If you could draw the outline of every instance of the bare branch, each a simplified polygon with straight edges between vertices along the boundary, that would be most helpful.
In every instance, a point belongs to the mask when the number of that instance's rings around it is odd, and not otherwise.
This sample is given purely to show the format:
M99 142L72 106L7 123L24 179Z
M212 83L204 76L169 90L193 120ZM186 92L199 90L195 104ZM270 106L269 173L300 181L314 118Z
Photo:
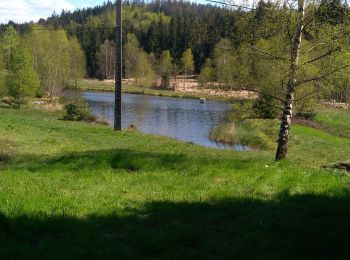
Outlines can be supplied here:
M264 103L271 107L273 107L278 109L282 111L283 111L283 108L278 106L276 106L272 104L267 102L268 101L262 100Z
M210 0L206 0L204 1L215 3L224 5L231 6L244 9L251 10L255 10L257 9L241 5L230 3L225 2L221 1Z
M307 83L308 82L319 80L325 78L330 75L336 72L346 68L349 67L350 67L350 64L347 65L339 67L338 68L333 70L328 73L318 76L316 76L312 78L303 80L296 82L294 86L296 87L296 86Z
M293 38L291 34L290 27L291 23L292 11L292 3L289 3L289 13L288 17L287 28L288 38L290 42L290 46L292 46L293 40Z
M314 62L319 60L332 54L336 52L341 50L341 49L339 46L338 48L332 49L328 51L322 55L319 56L304 63L299 66L303 66Z
M318 90L314 90L316 91L311 91L313 92L309 93L298 99L295 99L296 102L300 101L308 97L313 95L318 92L320 91Z
M273 98L279 101L284 102L284 100L280 98L269 94L265 92L253 89L247 88L241 88L241 90L249 91L264 95L268 96L269 97Z
M278 56L265 51L258 48L254 46L248 46L248 47L261 53L274 58L277 59L278 59L290 62L290 59Z

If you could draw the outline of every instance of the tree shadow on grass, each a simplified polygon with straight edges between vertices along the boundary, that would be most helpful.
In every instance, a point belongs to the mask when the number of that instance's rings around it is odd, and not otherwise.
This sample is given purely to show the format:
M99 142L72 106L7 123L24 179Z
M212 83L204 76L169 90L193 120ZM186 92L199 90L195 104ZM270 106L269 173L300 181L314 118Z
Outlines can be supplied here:
M125 209L122 215L114 214L106 216L97 215L84 217L37 214L11 217L0 214L0 259L14 258L51 259L122 259L126 258L137 259L175 259L182 258L205 259L231 259L235 258L254 259L349 259L350 253L348 246L350 239L350 197L333 198L309 195L297 196L282 195L279 199L272 201L241 199L228 199L214 202L178 203L166 201L149 203L139 210Z
M254 164L250 159L235 158L222 160L209 158L204 156L190 156L179 153L168 153L137 151L126 149L112 149L108 150L91 151L67 154L61 156L42 158L44 157L23 156L20 161L15 162L14 167L18 169L24 168L32 172L49 172L55 169L78 172L86 170L103 169L122 170L136 173L140 171L155 171L194 172L201 172L202 169L210 167L213 169L244 169Z

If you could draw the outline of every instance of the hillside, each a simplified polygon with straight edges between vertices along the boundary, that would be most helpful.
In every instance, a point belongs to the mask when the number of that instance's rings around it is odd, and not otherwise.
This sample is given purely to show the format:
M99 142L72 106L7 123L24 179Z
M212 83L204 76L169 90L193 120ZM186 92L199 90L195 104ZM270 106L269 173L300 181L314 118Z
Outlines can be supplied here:
M115 134L109 127L60 121L61 114L27 110L20 111L0 108L0 115L0 243L0 258L48 258L52 259L73 258L145 258L251 258L270 259L293 258L301 259L320 258L348 258L347 242L350 238L349 211L349 193L350 177L343 172L323 169L315 169L289 162L274 163L269 152L239 152L211 149L127 130ZM308 142L322 143L322 138L314 137L311 130L298 133L298 139L310 138ZM292 153L292 162L299 155L318 156L310 148L307 152L299 148L298 153ZM338 145L337 139L330 139L333 145Z

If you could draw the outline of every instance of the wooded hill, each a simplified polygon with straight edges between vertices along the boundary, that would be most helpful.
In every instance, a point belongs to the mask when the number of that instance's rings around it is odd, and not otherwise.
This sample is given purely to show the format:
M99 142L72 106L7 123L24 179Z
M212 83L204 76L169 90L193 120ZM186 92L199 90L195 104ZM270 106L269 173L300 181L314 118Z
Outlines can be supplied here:
M210 5L197 4L183 1L158 0L148 3L136 1L123 3L124 77L136 76L137 72L130 73L131 69L143 68L147 65L166 82L170 73L186 73L183 67L184 55L190 48L193 55L193 72L201 74L199 78L201 83L216 82L223 88L243 88L254 84L258 89L278 96L280 91L275 91L276 80L289 65L281 63L281 59L273 60L273 55L269 57L263 54L273 53L277 57L289 55L289 40L286 34L289 29L292 35L295 27L296 9L276 2L259 2L253 10L241 9L231 9ZM78 9L72 12L63 10L59 15L55 13L47 19L40 19L37 26L44 29L65 29L68 39L76 37L81 45L86 57L87 76L101 79L114 77L115 5L109 1L103 5L91 8ZM323 1L308 4L307 10L309 23L303 32L303 37L306 49L304 57L315 58L334 49L337 44L343 49L350 43L345 33L339 38L339 32L349 29L349 6L339 0L321 0ZM343 102L349 100L349 70L341 70L321 84L333 86L318 94L320 98L335 99ZM32 22L19 25L11 23L1 26L2 30L12 25L25 36L33 26ZM313 71L321 71L332 66L318 60L304 74ZM349 55L343 55L346 51L335 60L328 59L328 64L345 64ZM149 74L147 78L142 77L142 84L151 82L153 71L142 71L138 74ZM342 38L342 42L331 40ZM323 46L319 44L322 40L326 42ZM192 72L192 61L188 70ZM168 70L162 73L160 67ZM256 46L257 50L252 50L251 46ZM319 47L313 49L312 45ZM315 88L314 84L310 89Z

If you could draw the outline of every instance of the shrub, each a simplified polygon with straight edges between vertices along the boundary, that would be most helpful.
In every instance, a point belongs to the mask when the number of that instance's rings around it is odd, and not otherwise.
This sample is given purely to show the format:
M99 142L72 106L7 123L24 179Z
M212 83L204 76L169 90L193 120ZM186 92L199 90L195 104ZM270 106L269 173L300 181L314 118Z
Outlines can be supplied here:
M66 104L65 107L66 113L64 117L64 120L77 121L85 121L85 120L89 121L89 120L92 116L90 113L90 111L87 103L83 100L77 100L77 101L70 103Z
M280 111L278 110L276 102L274 98L268 95L264 94L260 94L258 98L254 101L253 106L254 117L257 118L276 118L278 114Z
M316 115L317 115L316 111L312 110L308 111L300 111L297 113L297 117L302 119L311 120L315 119Z

